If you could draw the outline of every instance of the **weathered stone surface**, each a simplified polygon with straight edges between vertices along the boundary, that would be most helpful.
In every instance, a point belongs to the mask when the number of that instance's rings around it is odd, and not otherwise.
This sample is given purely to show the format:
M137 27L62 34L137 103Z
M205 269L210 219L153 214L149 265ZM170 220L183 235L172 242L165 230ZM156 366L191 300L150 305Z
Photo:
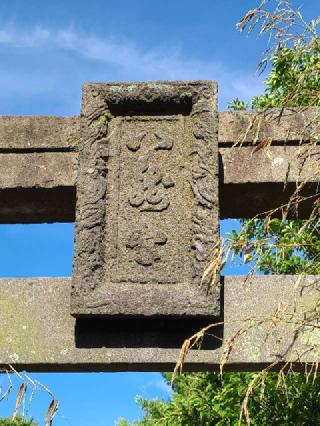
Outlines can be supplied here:
M253 111L229 111L219 112L219 126L218 139L221 147L240 142L251 143L257 137L256 133L258 122L260 127L260 139L267 137L278 143L298 144L302 141L310 140L310 135L320 132L317 126L319 122L319 110L315 108L302 108L289 110L269 110L267 114ZM73 150L78 148L80 139L80 117L76 116L64 117L42 116L0 116L0 151L15 150Z
M79 144L80 130L80 125L79 118L75 116L67 117L41 116L0 116L0 152L11 150L35 151L40 150L55 150L72 149Z
M284 184L290 182L317 182L319 179L319 173L317 167L320 160L320 147L315 147L312 149L304 149L304 147L288 146L283 147L276 146L254 152L253 147L246 147L230 149L220 149L220 153L222 157L223 171L223 180L224 184L262 183L270 183L281 182Z
M158 320L146 319L125 321L108 319L97 320L85 319L75 320L70 314L71 279L30 278L26 279L0 279L0 368L12 364L17 370L62 372L67 371L171 371L177 361L183 340L210 323L184 319ZM232 340L233 346L226 364L226 369L239 370L257 370L276 361L281 365L286 362L291 362L304 369L304 363L319 361L319 355L311 348L320 344L320 334L316 311L319 300L320 276L307 276L297 285L297 276L265 276L245 278L239 277L224 277L223 289L224 295L224 326L212 329L201 350L195 349L189 352L184 367L186 371L218 369L227 343L242 329L248 328L246 332ZM299 325L303 320L307 321L306 325ZM282 322L275 319L282 318Z
M319 142L320 126L320 112L318 108L294 108L292 109L275 109L264 111L227 111L219 113L219 142L221 145L241 143L247 143L257 142L267 138L272 139L273 143L278 142L283 143L296 144L316 138Z
M0 186L1 189L29 188L41 188L45 189L50 188L74 186L77 169L77 158L73 153L65 152L43 152L39 153L28 153L0 154L0 171L1 169Z
M216 84L212 82L161 82L156 83L122 84L88 84L84 86L77 188L77 211L72 300L72 313L77 316L97 315L166 316L189 316L210 317L220 315L219 288L209 289L211 274L203 275L212 260L213 251L219 237L218 176L218 156Z
M262 215L266 212L271 211L286 204L301 182L305 183L299 195L306 197L306 201L301 202L297 210L290 213L289 217L293 214L302 219L310 216L314 203L319 195L319 180L318 165L320 158L320 147L316 144L312 149L307 145L298 146L273 146L256 151L253 147L220 148L219 152L220 156L220 217L251 218L258 214ZM282 214L280 209L278 215Z

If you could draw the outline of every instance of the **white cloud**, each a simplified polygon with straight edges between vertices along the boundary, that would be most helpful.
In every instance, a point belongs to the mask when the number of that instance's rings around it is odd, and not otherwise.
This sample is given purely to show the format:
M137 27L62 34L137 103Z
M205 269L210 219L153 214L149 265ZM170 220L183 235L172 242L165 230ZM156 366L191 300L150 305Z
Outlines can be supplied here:
M140 388L143 395L148 395L144 397L147 397L150 393L150 392L155 394L158 395L158 394L160 390L160 396L156 396L158 397L156 398L168 398L172 396L172 389L166 382L162 376L161 376L157 373L158 378L157 376L154 380L147 382L142 386Z
M156 48L151 51L141 49L131 42L115 40L111 38L100 38L94 35L84 34L73 29L60 29L56 30L40 27L36 27L28 31L22 31L12 27L0 30L0 48L9 47L12 54L16 50L25 55L32 57L40 56L42 63L55 57L59 63L59 55L70 55L74 57L72 68L69 62L66 73L77 77L72 80L74 85L81 81L93 81L92 77L97 81L105 81L108 77L111 81L120 80L151 80L180 79L184 80L193 79L212 79L218 81L220 105L225 107L227 101L237 97L247 99L261 92L262 88L261 81L253 74L249 74L241 70L230 70L227 65L213 59L199 60L188 57L175 49L167 50ZM62 66L47 74L40 70L34 70L33 79L37 78L38 84L33 85L38 92L44 90L50 76L51 81L50 88L55 87L52 79L63 85L62 81L66 81L66 76L62 76L66 58L60 60ZM9 86L5 87L7 91L11 88L13 78L8 76ZM101 66L93 72L93 67L97 64ZM2 80L1 86L6 85L6 80ZM23 66L18 72L23 74ZM100 73L96 71L100 68Z
M40 27L36 27L30 32L26 32L20 33L16 30L12 28L3 30L0 31L0 44L9 45L13 47L24 47L33 48L45 43L49 40L51 34L48 30Z

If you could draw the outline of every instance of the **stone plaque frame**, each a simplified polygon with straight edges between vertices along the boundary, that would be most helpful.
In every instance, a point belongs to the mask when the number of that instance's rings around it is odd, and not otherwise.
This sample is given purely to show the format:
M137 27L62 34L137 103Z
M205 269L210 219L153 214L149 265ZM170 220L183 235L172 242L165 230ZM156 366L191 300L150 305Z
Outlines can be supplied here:
M204 273L212 261L219 237L218 156L218 134L217 83L210 81L193 81L187 82L121 83L114 84L98 83L85 84L83 90L77 186L77 201L72 291L71 298L71 314L77 317L195 317L212 319L220 316L220 300L219 275L212 284L212 275ZM172 206L180 206L179 219L173 207L169 216L169 201L151 190L149 198L139 198L139 193L129 186L135 172L158 174L158 164L167 164L176 179L167 174L161 175L158 180L171 197ZM149 159L150 149L135 163L133 155L141 148L141 143L153 147L153 165ZM161 230L161 214L165 216L166 233ZM120 235L125 226L131 232L125 238ZM148 222L152 216L154 221L152 229L149 233ZM174 243L168 242L167 232L175 237ZM178 173L179 160L184 170ZM162 257L168 260L160 268ZM178 148L172 149L173 140ZM173 188L179 180L180 186ZM130 200L126 205L123 200Z

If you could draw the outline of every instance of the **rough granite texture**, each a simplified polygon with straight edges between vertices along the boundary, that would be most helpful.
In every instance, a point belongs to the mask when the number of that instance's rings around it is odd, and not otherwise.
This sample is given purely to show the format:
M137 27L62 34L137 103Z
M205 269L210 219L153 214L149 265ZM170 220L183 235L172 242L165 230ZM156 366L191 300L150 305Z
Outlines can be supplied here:
M218 158L217 83L205 81L190 82L172 82L109 84L85 84L84 89L81 122L81 136L77 185L77 200L75 246L71 311L74 316L156 316L212 317L220 315L219 286L209 289L211 274L203 275L211 260L219 235Z
M70 298L71 280L60 278L30 278L26 279L0 279L0 367L4 368L10 364L18 370L63 372L68 371L80 372L91 371L172 371L177 360L183 340L210 323L184 319L154 320L149 318L138 320L103 319L99 320L75 319L70 314ZM233 340L233 346L225 368L232 370L258 370L276 361L281 365L286 362L292 362L298 368L305 369L305 363L319 361L319 354L311 349L320 345L319 316L310 314L315 311L319 301L320 276L306 276L296 287L297 277L287 276L233 277L228 276L221 282L224 294L223 326L213 328L201 350L195 349L189 352L184 367L185 371L218 369L228 341ZM309 323L305 326L298 326L293 323L304 318ZM283 320L279 323L274 319L276 311ZM245 327L246 332L233 339Z
M292 183L307 181L310 182L319 182L319 177L317 172L317 168L320 158L320 147L315 147L311 150L304 147L288 146L277 146L269 147L267 151L263 150L256 151L251 147L244 147L238 148L220 149L223 167L223 181L225 185L232 184L260 184L281 182L283 187L283 182Z
M72 149L79 144L80 128L79 118L75 116L66 117L46 116L0 116L0 152L11 150L13 151L33 151L68 150Z
M0 167L2 171L0 181L0 189L33 188L40 188L44 189L61 187L59 188L74 186L77 169L77 159L73 152L52 152L28 153L12 153L0 154Z

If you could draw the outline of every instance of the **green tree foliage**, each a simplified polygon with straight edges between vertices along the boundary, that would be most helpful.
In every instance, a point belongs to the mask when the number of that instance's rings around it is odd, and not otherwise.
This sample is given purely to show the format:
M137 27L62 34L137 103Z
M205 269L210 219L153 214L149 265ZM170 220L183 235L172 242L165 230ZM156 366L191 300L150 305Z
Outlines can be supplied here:
M266 52L266 56L260 62L259 66L263 71L269 64L271 68L265 82L265 93L255 97L248 103L236 99L229 104L232 109L246 109L250 104L253 109L263 110L274 108L314 106L320 106L320 41L319 30L320 18L314 19L307 23L300 11L292 7L290 0L260 0L260 5L255 9L249 11L237 24L238 29L250 33L257 29L260 36L268 36L269 46Z
M218 373L197 373L195 374L185 374L178 377L173 387L173 395L171 401L137 399L145 414L143 419L131 424L123 419L119 421L118 426L128 426L132 425L141 426L216 426L238 425L242 399L250 383L256 375L255 373L224 373L222 380ZM314 383L308 382L303 374L293 373L286 373L286 385L278 387L278 373L267 373L260 378L262 383L252 395L249 401L249 408L251 420L251 425L281 426L286 425L298 426L303 425L320 425L320 379ZM171 378L169 374L164 374L168 383Z
M0 426L37 426L37 424L31 419L32 420L27 420L23 418L19 417L18 417L14 420L5 418L1 419L0 417Z
M306 51L302 48L297 47L281 49L272 59L272 69L266 80L266 89L265 94L253 98L251 103L253 109L259 109L280 108L284 106L288 107L303 106L320 106L320 99L319 95L320 85L320 47L319 38L312 45L311 51Z
M265 274L298 274L302 272L309 274L316 274L320 273L320 229L318 219L308 221L296 220L288 220L284 221L280 219L274 218L267 221L259 219L255 219L248 221L242 221L242 226L239 232L234 230L230 236L230 240L234 248L236 254L242 255L245 263L250 262L254 263L257 269Z
M320 37L317 35L311 44L308 51L303 48L293 46L292 48L283 47L271 58L272 68L265 82L266 88L264 94L255 97L249 102L244 101L237 98L233 100L229 103L229 108L235 110L246 110L251 106L252 109L263 110L274 108L293 107L320 106Z
M270 42L266 57L261 61L260 66L265 67L268 62L272 66L265 82L266 87L264 94L254 97L251 101L246 102L237 98L228 104L230 109L239 110L245 110L250 107L256 110L263 110L275 108L310 107L320 106L320 43L319 28L320 18L306 22L300 11L292 8L290 0L261 0L259 7L248 12L239 22L237 26L241 30L251 32L258 27L260 35L268 35ZM309 274L320 273L320 230L318 216L307 221L270 219L264 220L255 218L249 221L241 221L243 226L240 232L233 231L230 240L236 254L243 256L245 262L254 262L257 268L265 274L295 274L302 272ZM275 4L274 10L270 5ZM316 139L320 140L320 133Z
M187 426L238 425L243 399L252 380L257 381L248 403L251 425L320 425L320 379L289 371L283 374L273 373L224 373L222 377L217 373L204 373L184 374L176 378L172 390L172 397L168 400L148 400L138 397L137 401L144 411L144 418L133 423L138 426ZM258 25L260 36L268 33L274 44L269 48L267 57L262 60L261 65L271 64L271 69L266 80L266 89L264 94L255 97L248 103L237 98L230 103L229 108L236 110L245 110L251 108L262 110L271 108L320 106L320 41L317 27L320 19L306 23L299 11L293 9L288 0L261 0L259 7L248 12L239 22L238 29L252 32ZM320 274L320 230L318 217L305 222L298 220L284 220L271 218L267 220L257 219L242 222L241 232L232 231L229 241L233 246L235 253L243 257L244 262L253 262L262 273L295 274L302 272L312 274ZM130 422L121 419L118 426L129 426ZM171 374L164 374L164 379L170 384ZM274 10L270 9L272 3L276 5ZM239 424L246 424L243 418Z

